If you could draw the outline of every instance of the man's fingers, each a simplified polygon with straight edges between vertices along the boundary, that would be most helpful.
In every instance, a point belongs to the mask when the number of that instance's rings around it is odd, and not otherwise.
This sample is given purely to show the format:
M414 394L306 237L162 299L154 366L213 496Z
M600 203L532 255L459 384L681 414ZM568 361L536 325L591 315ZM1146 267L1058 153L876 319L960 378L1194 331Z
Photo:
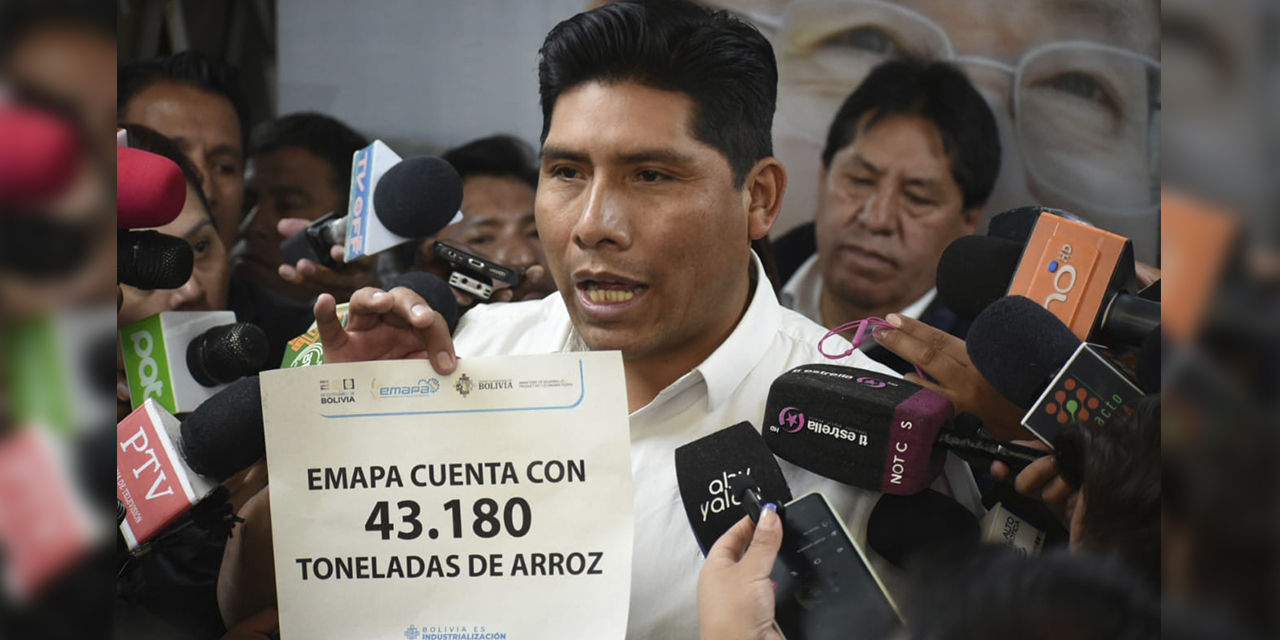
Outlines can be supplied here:
M1075 491L1068 483L1059 476L1054 476L1045 486L1041 493L1041 497L1044 502L1052 507L1055 511L1060 512L1064 510L1067 501Z
M722 535L708 552L707 561L718 560L736 564L742 557L747 548L751 544L755 526L750 518L745 516Z
M341 245L333 245L330 249L330 256L335 260L340 262L344 260L345 254L344 247Z
M1056 460L1051 456L1047 456L1031 463L1018 474L1015 479L1015 490L1025 495L1035 495L1040 492L1043 487L1057 476Z
M1011 468L1006 463L998 461L992 461L990 469L991 474L996 480L1003 481L1007 479L1011 472Z
M349 318L347 326L348 330L359 331L370 329L377 325L392 308L394 300L393 296L386 292L373 287L365 287L356 291L350 298L348 310Z
M752 576L768 576L776 560L783 538L783 529L780 518L775 511L766 508L761 514L749 547L742 561Z
M304 230L309 225L311 221L299 218L283 218L277 222L277 230L282 236L287 237L292 236Z
M449 333L448 327L442 315L430 308L421 296L410 289L403 287L397 287L389 293L394 299L391 310L392 314L400 318L413 327L422 341L436 371L441 374L451 374L456 366L456 356L452 339Z
M491 297L491 302L508 302L512 300L514 296L514 290L508 287L496 290Z
M278 267L278 275L284 280L293 284L301 284L302 279L298 274L295 268L291 265L283 264Z
M949 353L941 341L931 334L922 337L902 330L877 330L873 335L877 342L910 363L919 367L938 380L943 382L954 377L953 373L960 365Z
M296 269L299 275L305 277L312 277L316 275L318 269L318 265L312 261L307 259L300 259L296 265Z
M328 348L338 349L348 340L346 334L336 313L336 301L332 295L326 293L319 295L313 309L321 342Z

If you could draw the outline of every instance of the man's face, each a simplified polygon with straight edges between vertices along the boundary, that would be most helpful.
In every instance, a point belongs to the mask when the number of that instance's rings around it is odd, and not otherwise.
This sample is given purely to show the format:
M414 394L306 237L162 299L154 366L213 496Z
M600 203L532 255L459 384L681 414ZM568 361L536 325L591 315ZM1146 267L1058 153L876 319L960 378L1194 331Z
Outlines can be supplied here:
M208 198L224 245L229 247L234 243L242 212L244 181L244 155L240 124L232 104L222 96L187 84L168 82L156 82L138 93L125 107L123 121L145 125L171 138L196 167L201 177L203 190Z
M333 167L321 157L304 148L295 146L282 148L256 155L252 159L252 170L247 186L247 198L256 204L244 234L245 252L238 256L237 268L249 271L252 277L279 291L289 290L293 286L280 279L277 270L283 260L279 245L286 239L277 231L277 223L284 218L315 220L331 212L347 210L343 195L335 187L335 177Z
M713 348L730 332L744 308L749 260L747 196L735 187L729 162L716 149L695 139L691 130L692 101L685 95L624 82L612 84L589 83L568 89L558 97L541 155L541 171L535 207L538 229L551 271L575 326L591 349L618 349L629 359L674 353L686 348Z
M977 210L962 213L963 194L952 176L939 133L931 122L918 116L892 115L857 133L853 142L835 154L829 169L822 174L816 228L819 267L827 292L847 304L866 309L889 307L900 311L933 287L940 254L953 239L972 232L980 216Z
M437 239L464 244L476 253L505 266L523 269L536 265L548 266L537 229L534 212L535 190L522 180L511 176L504 177L477 175L465 178L463 185L462 220L443 229ZM514 300L542 298L555 290L555 282L544 272L539 278L527 278L516 288Z

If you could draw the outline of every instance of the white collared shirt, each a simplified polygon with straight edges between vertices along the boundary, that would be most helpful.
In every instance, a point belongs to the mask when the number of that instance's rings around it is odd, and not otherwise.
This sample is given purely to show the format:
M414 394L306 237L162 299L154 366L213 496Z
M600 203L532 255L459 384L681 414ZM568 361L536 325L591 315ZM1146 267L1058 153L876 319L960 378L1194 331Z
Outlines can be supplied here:
M779 297L782 305L797 312L819 324L824 324L821 308L821 299L823 284L822 274L817 265L818 257L816 253L803 263L782 288ZM932 288L897 314L917 320L936 296L936 288ZM861 346L868 347L875 341L867 341Z
M682 505L674 464L675 448L747 419L759 430L769 389L775 378L798 365L827 361L815 346L826 330L796 313L781 307L756 257L752 254L758 284L747 310L731 334L705 361L661 391L650 403L630 415L632 473L635 487L635 523L631 601L627 637L633 639L697 639L696 584L703 559ZM463 316L454 335L455 348L459 357L548 353L572 350L576 334L559 293L542 300L477 306ZM865 546L867 517L880 494L840 484L778 460L794 497L817 491L823 492L857 541ZM980 494L966 465L948 455L945 478L934 483L937 490L957 496L962 505L981 515ZM835 363L893 374L858 351ZM848 342L835 335L823 345L830 354L848 350ZM878 572L892 583L892 567L868 551Z

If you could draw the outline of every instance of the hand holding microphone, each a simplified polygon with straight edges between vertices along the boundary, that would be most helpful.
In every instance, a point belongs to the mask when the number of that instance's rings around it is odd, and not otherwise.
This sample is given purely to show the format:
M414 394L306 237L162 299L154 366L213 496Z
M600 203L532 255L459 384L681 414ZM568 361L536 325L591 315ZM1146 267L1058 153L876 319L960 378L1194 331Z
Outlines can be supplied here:
M318 295L322 293L331 293L347 299L357 290L367 286L377 286L381 284L377 275L376 258L371 255L343 265L339 268L326 266L308 258L302 258L291 264L279 265L278 273L282 280L304 289L311 295ZM290 237L302 233L312 222L301 218L283 218L277 224L277 230L282 236ZM330 247L329 257L335 262L342 263L344 258L344 249L340 243Z
M711 548L699 576L698 587L699 636L701 640L781 640L774 623L776 605L773 585L770 577L782 543L783 529L780 517L767 507L761 511L758 524L752 522L751 517L744 517L724 534Z

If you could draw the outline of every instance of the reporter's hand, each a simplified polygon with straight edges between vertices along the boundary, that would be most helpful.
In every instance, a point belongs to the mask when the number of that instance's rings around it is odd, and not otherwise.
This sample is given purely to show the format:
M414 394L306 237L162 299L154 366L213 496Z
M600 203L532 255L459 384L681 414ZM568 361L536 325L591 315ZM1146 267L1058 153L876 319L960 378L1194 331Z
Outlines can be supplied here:
M782 521L775 512L765 509L759 519L759 526L754 526L750 518L745 517L723 535L711 548L699 576L698 605L700 640L782 640L774 627L775 605L774 585L770 577L783 537Z
M224 635L220 640L277 640L279 636L279 625L278 610L271 608L262 611L242 621Z
M346 327L342 325L336 313L336 301L332 295L323 294L317 299L314 309L318 331L323 344L327 363L398 359L430 358L434 369L441 374L451 374L456 366L456 354L446 321L417 294L408 288L398 287L389 292L369 287L358 291L350 298Z
M1051 513L1066 527L1072 531L1072 541L1076 539L1078 519L1076 513L1080 499L1080 491L1070 486L1061 476L1057 467L1055 456L1046 456L1028 465L1014 479L1014 487L1019 493L1042 500ZM1007 480L1011 474L1011 469L1004 463L995 460L991 465L992 476L999 481ZM1049 447L1039 440L1017 441L1012 443L1046 451L1051 451Z
M997 392L976 369L970 360L963 340L919 321L896 314L890 314L885 320L898 329L876 331L873 335L878 343L932 376L937 382L928 381L913 373L907 373L906 379L931 389L951 400L958 412L969 412L981 418L987 431L1002 441L1028 437L1029 433L1021 426L1021 419L1025 412Z
M277 268L279 277L304 291L308 297L325 293L330 293L345 299L351 296L358 289L369 286L380 286L381 282L377 275L376 256L369 256L344 264L339 269L332 269L311 260L303 259L292 265L284 263ZM284 218L277 223L277 230L286 238L302 231L312 221L296 218ZM336 245L330 248L331 257L339 262L344 258L344 251L342 245Z

